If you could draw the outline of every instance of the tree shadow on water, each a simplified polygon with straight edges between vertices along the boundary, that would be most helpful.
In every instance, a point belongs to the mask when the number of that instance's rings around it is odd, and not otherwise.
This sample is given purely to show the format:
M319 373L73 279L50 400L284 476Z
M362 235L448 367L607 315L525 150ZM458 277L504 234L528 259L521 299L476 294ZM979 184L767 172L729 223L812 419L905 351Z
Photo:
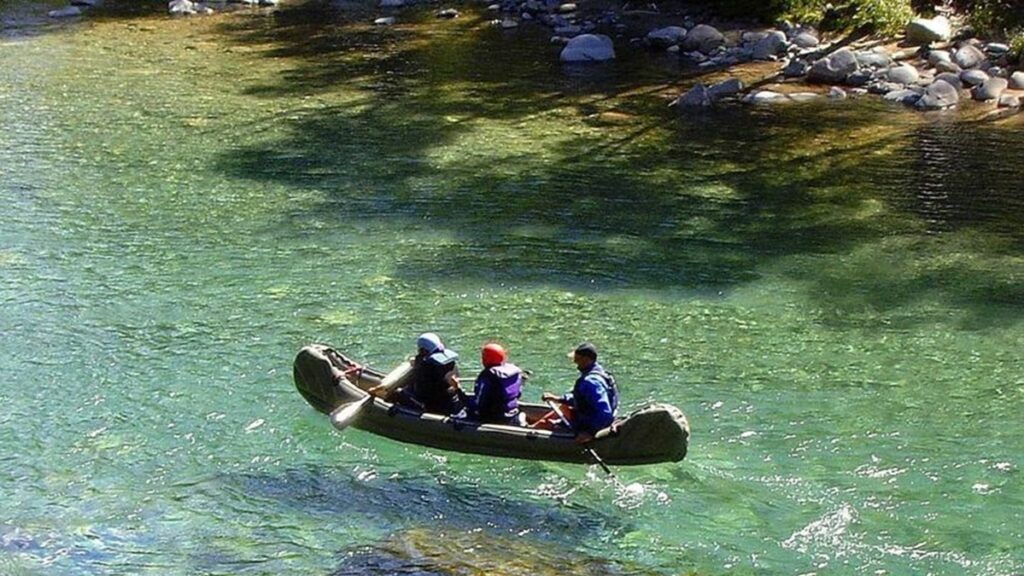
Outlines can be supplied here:
M868 105L825 103L769 109L732 107L682 114L666 110L661 94L674 79L664 70L631 67L645 56L623 48L618 63L579 69L560 68L555 53L528 32L513 38L468 17L454 30L440 29L427 12L402 14L417 24L392 28L371 28L366 15L342 16L326 24L315 6L281 13L270 26L226 30L239 42L272 43L275 55L302 63L277 85L253 88L259 97L327 93L344 86L361 91L357 101L318 108L291 121L289 139L221 159L221 169L236 176L328 191L325 203L287 215L296 225L314 216L341 223L352 220L385 220L410 230L444 231L454 239L439 246L425 246L405 255L396 274L422 280L450 278L452 274L489 281L614 288L725 290L759 278L766 263L786 257L849 254L898 234L919 234L921 213L903 200L916 185L914 158L927 155L911 126L885 126L890 114ZM832 304L886 311L909 304L934 275L933 269L889 277L879 288L849 290ZM928 290L980 317L989 310L991 289L1006 283L979 270L971 288L947 283ZM816 267L792 272L801 281L818 285L822 299L844 283ZM864 280L856 265L843 271L849 281ZM897 208L875 218L870 215L878 203ZM495 123L504 126L492 136L479 135ZM508 138L505 147L486 138ZM1023 310L1011 305L1012 319ZM980 224L969 217L961 226Z

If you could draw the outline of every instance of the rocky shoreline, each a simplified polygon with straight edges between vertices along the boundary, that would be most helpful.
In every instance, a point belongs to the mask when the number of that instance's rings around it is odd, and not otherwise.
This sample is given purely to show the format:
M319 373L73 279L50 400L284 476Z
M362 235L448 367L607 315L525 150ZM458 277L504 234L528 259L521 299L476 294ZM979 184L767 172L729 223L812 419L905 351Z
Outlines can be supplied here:
M642 46L652 51L677 55L682 63L703 75L728 76L725 80L713 83L698 82L671 100L670 105L682 110L694 110L729 101L757 104L799 102L823 98L839 99L870 95L920 110L944 110L957 108L963 100L974 100L1010 113L1019 111L1024 97L1024 72L1010 63L1010 46L973 37L967 28L957 25L953 14L911 20L900 38L879 39L824 38L812 27L785 23L767 29L722 25L706 14L661 13L653 3L636 10L628 4L599 4L600 0L575 2L559 0L487 0L486 10L496 16L490 24L507 30L523 25L544 26L551 30L550 43L561 45L559 60L568 65L591 65L616 59L616 45ZM277 6L279 0L169 0L168 13L175 16L210 14L243 6ZM402 8L422 4L422 0L377 0L377 8L387 13L372 20L375 25L388 26L398 22ZM69 7L49 12L55 18L80 16L99 0L73 0ZM752 89L744 85L742 70L749 65L774 66ZM461 14L456 8L437 6L436 18L457 18Z

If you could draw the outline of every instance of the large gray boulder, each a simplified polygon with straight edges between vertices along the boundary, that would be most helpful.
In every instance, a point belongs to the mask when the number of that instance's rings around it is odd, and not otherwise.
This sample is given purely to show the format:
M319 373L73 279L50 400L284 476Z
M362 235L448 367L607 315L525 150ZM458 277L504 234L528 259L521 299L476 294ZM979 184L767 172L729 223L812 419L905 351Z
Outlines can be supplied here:
M907 85L916 83L920 77L918 70L914 66L907 64L901 64L892 67L886 72L886 76L889 81L900 84Z
M919 92L911 89L901 89L886 93L883 97L884 100L898 103L910 106L915 106L922 96Z
M671 46L678 45L685 37L687 33L687 29L677 26L670 26L650 31L646 36L646 41L649 45L661 48L667 48Z
M955 63L964 69L970 69L979 67L986 59L985 53L972 44L965 44L954 53L953 58Z
M946 50L931 50L928 52L927 59L928 63L932 66L937 66L941 62L952 62L952 55Z
M998 100L1008 86L1008 80L1000 77L992 77L987 80L981 85L975 88L972 95L975 100L984 101L991 101Z
M780 54L785 53L788 45L787 39L784 33L780 31L773 31L755 43L753 47L752 56L754 60L768 60Z
M708 54L717 48L725 44L725 38L720 31L709 25L703 24L699 24L692 29L687 33L680 46L685 51L698 51L704 54Z
M917 108L925 110L933 110L949 108L955 106L959 101L959 92L954 86L943 80L937 80L926 88L925 92L915 104Z
M932 42L944 41L949 40L952 34L952 30L950 22L945 16L940 15L930 19L922 18L915 18L906 26L906 36L907 40L910 44L919 45L928 44Z
M860 51L855 54L858 66L878 69L887 68L892 64L892 59L887 53L879 51Z
M989 79L989 75L985 72L981 70L965 70L959 74L960 79L965 85L973 87L981 85Z
M958 74L950 73L946 72L940 74L935 77L935 81L944 81L948 83L954 87L959 90L963 88L963 83Z
M1016 90L1020 90L1024 89L1024 71L1016 71L1010 76L1009 83L1009 88Z
M792 39L793 44L802 49L816 48L820 42L818 38L812 32L806 31L802 31L794 36Z
M848 75L857 70L858 64L856 56L849 49L843 48L813 63L808 74L808 81L835 84L842 83Z
M607 36L599 34L582 34L571 39L561 51L560 60L566 63L578 63L601 62L614 59L615 53L612 40Z

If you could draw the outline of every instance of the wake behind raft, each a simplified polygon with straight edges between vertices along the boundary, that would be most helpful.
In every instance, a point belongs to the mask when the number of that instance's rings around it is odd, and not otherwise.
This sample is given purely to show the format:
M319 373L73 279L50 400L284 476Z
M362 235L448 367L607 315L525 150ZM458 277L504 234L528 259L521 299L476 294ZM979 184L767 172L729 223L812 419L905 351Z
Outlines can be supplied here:
M593 457L575 442L573 432L557 430L553 431L499 424L486 424L437 414L420 412L370 395L368 390L377 386L400 387L413 376L406 364L388 374L366 367L325 345L314 344L302 348L295 359L293 370L295 385L307 402L320 412L329 415L333 424L339 429L349 425L397 441L450 451L500 457L580 463L592 463ZM596 434L594 440L587 444L605 463L616 465L637 465L680 461L686 456L690 432L686 416L677 408L668 404L652 403L637 409ZM549 406L521 402L519 406L531 423L549 411Z

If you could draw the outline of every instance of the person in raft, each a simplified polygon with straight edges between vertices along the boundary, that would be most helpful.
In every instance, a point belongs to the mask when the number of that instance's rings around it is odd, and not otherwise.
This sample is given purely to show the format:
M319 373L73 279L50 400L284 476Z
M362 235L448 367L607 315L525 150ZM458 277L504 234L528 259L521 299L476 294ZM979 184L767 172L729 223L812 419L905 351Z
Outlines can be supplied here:
M413 372L412 383L398 391L397 399L400 404L422 411L447 415L459 412L463 407L458 394L458 370L457 363L458 355L454 350L446 349L439 336L434 333L428 332L420 335L416 340L417 353L412 359Z
M481 349L481 360L483 367L475 381L473 395L462 394L465 404L465 411L456 415L456 417L468 418L484 423L491 423L511 425L520 425L518 401L524 379L524 372L515 365L507 361L507 354L503 347L496 343L487 343Z
M569 393L559 396L546 392L542 394L542 400L560 402L562 410L576 435L576 441L580 443L590 442L598 431L611 425L615 418L618 405L618 393L614 378L597 361L598 354L593 344L585 341L568 354L579 371L580 375ZM532 426L539 428L551 428L561 420L555 414L548 414Z

